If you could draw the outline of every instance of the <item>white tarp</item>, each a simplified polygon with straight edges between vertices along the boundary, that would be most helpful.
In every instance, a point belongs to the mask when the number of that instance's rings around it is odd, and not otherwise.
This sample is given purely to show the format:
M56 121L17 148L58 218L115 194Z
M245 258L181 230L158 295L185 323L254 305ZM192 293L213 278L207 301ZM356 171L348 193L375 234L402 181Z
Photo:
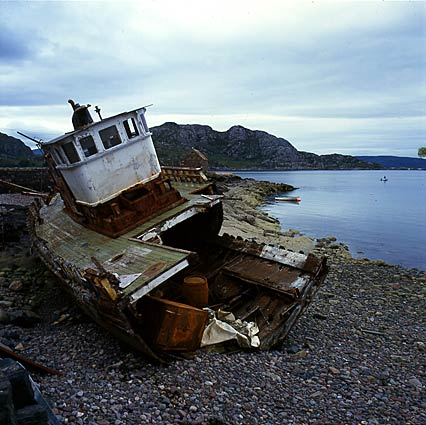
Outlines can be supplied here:
M206 309L209 313L209 322L204 331L201 343L201 347L212 345L235 339L239 345L239 346L247 348L260 346L260 341L258 335L259 330L255 322L246 322L239 319L235 319L235 316L231 313L218 310L217 318L214 311L207 308Z

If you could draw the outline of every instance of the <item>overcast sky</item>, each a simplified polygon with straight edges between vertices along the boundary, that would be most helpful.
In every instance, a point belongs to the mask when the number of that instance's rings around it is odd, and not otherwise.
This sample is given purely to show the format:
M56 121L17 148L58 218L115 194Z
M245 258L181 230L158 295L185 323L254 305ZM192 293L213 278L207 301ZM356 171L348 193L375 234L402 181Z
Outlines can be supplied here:
M418 147L426 144L426 2L299 2L256 0L105 2L0 2L0 131L17 137L16 130L47 140L71 130L71 109L67 102L70 97L81 103L101 106L104 117L153 103L146 116L150 127L171 121L183 124L206 124L221 132L236 124L265 131L288 140L298 149L322 154L334 152L355 155L383 155L416 156Z

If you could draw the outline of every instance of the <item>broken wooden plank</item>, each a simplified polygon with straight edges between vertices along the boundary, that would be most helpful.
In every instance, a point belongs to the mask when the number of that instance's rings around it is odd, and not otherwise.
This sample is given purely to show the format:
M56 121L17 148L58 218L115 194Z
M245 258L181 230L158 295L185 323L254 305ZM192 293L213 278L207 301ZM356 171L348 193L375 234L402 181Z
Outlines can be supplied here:
M54 369L52 369L34 361L23 355L15 352L5 345L0 342L0 354L2 354L6 357L12 358L21 362L30 369L40 372L47 373L55 375L61 375L61 372Z

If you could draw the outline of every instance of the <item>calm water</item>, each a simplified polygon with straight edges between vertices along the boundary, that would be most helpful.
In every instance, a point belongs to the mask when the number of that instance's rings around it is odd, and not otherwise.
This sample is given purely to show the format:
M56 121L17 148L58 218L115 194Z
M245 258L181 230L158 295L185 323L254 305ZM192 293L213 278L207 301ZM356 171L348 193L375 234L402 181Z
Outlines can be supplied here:
M304 171L282 172L235 172L239 176L280 183L287 183L299 188L288 195L301 197L301 203L276 202L274 198L268 199L262 210L279 219L283 230L294 228L311 237L318 238L332 235L349 246L352 255L356 257L367 257L371 259L381 259L393 264L400 264L408 268L415 267L426 270L426 171ZM385 183L380 180L385 174L388 179Z

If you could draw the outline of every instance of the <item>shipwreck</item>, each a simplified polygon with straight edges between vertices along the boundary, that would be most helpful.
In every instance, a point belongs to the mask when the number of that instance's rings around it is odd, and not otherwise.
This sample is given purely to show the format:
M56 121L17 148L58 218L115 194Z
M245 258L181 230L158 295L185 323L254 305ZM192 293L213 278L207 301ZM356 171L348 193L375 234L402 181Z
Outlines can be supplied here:
M74 130L41 145L50 170L56 193L35 202L30 209L29 226L34 250L60 280L85 312L114 335L156 361L165 362L182 352L218 344L222 347L228 344L265 351L282 343L297 319L308 306L327 274L326 259L220 234L223 217L222 205L225 201L200 168L160 166L145 116L146 106L103 119L98 108L99 121L93 121L87 105L79 105L70 100L73 111L72 121Z

